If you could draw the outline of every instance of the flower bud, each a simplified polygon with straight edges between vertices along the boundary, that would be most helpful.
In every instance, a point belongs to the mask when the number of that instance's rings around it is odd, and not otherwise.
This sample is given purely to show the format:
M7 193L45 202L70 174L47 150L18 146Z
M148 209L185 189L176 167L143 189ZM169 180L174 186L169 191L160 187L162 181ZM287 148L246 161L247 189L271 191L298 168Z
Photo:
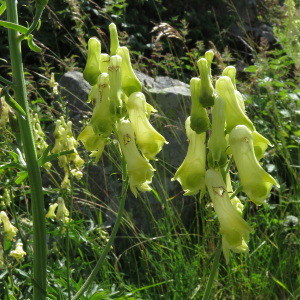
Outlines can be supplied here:
M191 98L192 102L191 111L191 118L190 123L191 129L195 131L198 134L200 134L208 129L210 124L206 109L202 106L199 99L200 97L201 80L198 78L192 78L190 82Z
M132 93L136 92L140 92L142 91L142 87L141 83L136 76L132 68L130 60L129 51L127 47L120 47L118 48L117 49L117 54L121 56L122 60L121 69L121 76L122 88L127 97L129 97Z
M235 81L236 74L236 70L234 66L229 66L225 68L222 73L222 76L228 76L230 78L235 90L236 90L236 79Z
M210 197L213 203L214 209L218 217L220 224L220 232L222 236L222 241L223 253L225 257L227 264L229 260L229 251L231 250L237 253L246 252L248 251L248 247L246 243L249 239L249 235L252 230L248 224L239 214L234 208L229 198L221 173L210 169L206 171L205 182L209 192Z
M215 103L212 109L212 132L208 142L209 153L208 154L208 161L209 167L214 169L224 167L227 161L227 155L226 153L227 143L225 139L225 103L224 99L220 97L215 97Z
M152 181L153 173L155 170L147 160L143 157L142 157L137 148L135 143L134 134L133 128L129 120L121 119L117 125L117 130L119 137L119 143L126 160L128 172L129 180L130 187L133 194L137 197L137 189L141 191L147 191L151 190L149 185Z
M201 84L200 85L200 95L199 100L201 105L205 108L209 106L213 106L214 104L214 91L211 80L210 69L208 66L208 61L204 58L200 58L197 63L200 73Z
M255 157L252 134L250 130L244 125L239 125L234 128L231 132L229 136L230 145L231 149L237 168L239 172L242 189L247 195L251 201L258 205L262 204L269 194L272 188L273 184L279 188L279 185L274 178L265 171L261 166Z
M209 70L209 74L211 78L211 66L214 55L213 51L211 50L207 51L205 53L205 58L207 61L207 66Z
M198 134L190 128L190 117L188 117L185 123L186 131L187 136L189 140L189 144L187 154L183 162L175 174L174 179L173 177L171 181L178 180L185 192L184 195L194 195L198 193L204 186L205 180L205 169L206 151L205 142L206 132Z
M115 24L113 23L112 22L109 26L110 36L110 55L116 55L117 53L117 48L119 48L119 43L117 29Z
M152 126L147 118L146 113L147 110L146 105L146 100L144 94L140 92L130 94L127 104L127 108L130 120L136 136L136 142L139 148L147 159L155 159L155 156L160 152L162 148L164 143L167 143L164 137L157 132Z
M88 55L86 65L83 74L84 79L91 85L93 86L97 83L97 79L100 74L101 74L100 67L101 44L99 40L94 37L89 39L88 44Z
M251 121L246 115L240 106L236 96L234 87L230 78L226 76L223 76L217 80L216 85L216 89L218 96L222 97L225 101L226 121L226 129L229 134L233 128L238 125L243 125L248 126L249 130L254 131L255 129Z
M109 55L105 53L101 53L100 58L100 69L101 73L108 73L108 69L110 62L110 57Z

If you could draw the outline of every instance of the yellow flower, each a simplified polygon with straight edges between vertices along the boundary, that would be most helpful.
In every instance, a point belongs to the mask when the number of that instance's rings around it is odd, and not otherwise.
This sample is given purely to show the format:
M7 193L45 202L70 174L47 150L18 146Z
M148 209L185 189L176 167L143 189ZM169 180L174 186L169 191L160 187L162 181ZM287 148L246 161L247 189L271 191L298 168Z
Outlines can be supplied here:
M146 101L144 94L139 92L137 92L130 95L128 99L127 105L127 109L129 116L130 121L133 127L136 137L136 142L139 148L147 159L155 159L155 156L160 152L162 148L164 143L167 143L164 137L155 130L150 123L147 117L146 112L147 112Z
M101 135L107 137L111 135L113 122L111 113L110 108L111 103L109 98L110 90L110 76L106 73L102 73L98 78L97 84L97 88L93 90L91 95L92 99L95 104L92 117L89 124L93 128L95 135Z
M223 253L225 257L227 264L229 260L229 251L231 250L236 253L247 252L248 248L247 243L249 239L249 235L252 230L248 224L239 214L235 209L230 201L226 188L224 181L220 172L210 169L206 171L205 182L209 192L210 197L213 203L214 209L218 217L220 224L220 232L222 236L222 241Z
M6 213L3 211L1 211L0 214L0 219L2 220L4 228L5 236L6 234L7 239L12 240L16 236L17 228L11 224Z
M55 211L58 205L57 203L53 203L55 204L51 204L49 207L49 209L45 217L48 218L53 219L57 218L56 217Z
M255 130L254 126L241 107L237 98L233 84L231 80L228 76L223 76L217 80L216 85L216 89L218 96L222 97L225 101L226 123L226 129L229 134L233 128L238 125L244 125L248 127L251 131Z
M269 140L264 137L256 131L253 131L252 133L254 149L255 155L258 161L262 158L263 158L265 152L268 146L274 147L273 146Z
M129 120L121 119L117 125L117 129L120 146L125 157L127 165L129 180L130 187L133 194L137 197L137 189L141 191L147 191L151 190L149 185L152 181L153 173L155 171L151 165L139 152L136 146L134 137L134 133L133 128Z
M58 197L57 201L58 207L57 206L56 220L58 221L62 221L64 223L68 223L69 220L68 215L69 217L69 212L65 205L64 201L62 197Z
M88 56L85 68L83 72L83 76L86 81L91 85L93 86L97 83L97 79L101 72L100 69L100 62L101 48L101 44L99 40L94 37L89 39L88 44Z
M210 124L206 108L202 106L200 102L201 84L201 80L198 78L192 78L190 81L191 98L192 102L191 111L191 118L190 125L191 129L195 131L198 134L200 134L208 129Z
M26 254L26 253L23 249L23 244L21 243L17 243L16 246L15 250L11 251L10 254L12 256L19 262L21 261Z
M279 185L274 178L265 171L261 166L256 158L254 151L252 132L244 125L237 125L231 132L229 136L229 140L231 149L237 168L239 172L242 189L252 201L258 205L262 204L269 194L272 188L273 184L279 188Z
M205 142L206 132L198 134L190 128L190 117L188 117L185 123L186 131L187 136L189 140L189 144L187 154L183 162L175 174L174 179L173 177L171 181L178 180L185 192L184 196L185 195L193 195L198 193L204 187L205 179L205 167L206 151Z

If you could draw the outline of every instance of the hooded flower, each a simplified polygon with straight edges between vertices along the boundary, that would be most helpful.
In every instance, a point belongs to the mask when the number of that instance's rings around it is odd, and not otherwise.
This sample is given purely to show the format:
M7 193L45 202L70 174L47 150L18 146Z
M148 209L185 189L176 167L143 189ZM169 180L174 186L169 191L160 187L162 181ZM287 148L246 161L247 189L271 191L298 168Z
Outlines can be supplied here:
M55 204L51 204L49 207L49 209L45 217L48 218L53 219L57 218L56 217L55 211L58 205L57 203L53 203Z
M26 254L26 253L23 249L23 244L21 243L17 243L16 246L15 250L11 251L10 254L12 256L19 262L23 259Z
M206 59L204 58L200 58L197 63L200 73L201 82L200 87L200 95L199 100L202 106L205 108L209 106L213 106L214 104L214 91L211 80L211 76L210 65Z
M62 221L64 223L68 223L69 221L69 217L68 219L69 213L69 212L65 205L64 200L62 197L58 197L57 202L58 206L57 207L56 220L58 221Z
M94 37L89 39L88 44L88 55L86 65L83 74L84 79L91 85L93 86L97 83L97 79L100 74L101 74L100 67L101 44L97 38Z
M171 181L178 180L185 192L184 196L185 195L194 195L198 193L204 187L205 179L205 167L206 151L205 142L206 132L198 134L190 128L190 117L188 117L185 123L186 131L187 136L189 140L189 144L187 154L183 162L175 174L174 179L173 177Z
M1 211L0 214L0 218L3 223L4 229L5 234L7 238L8 239L12 241L14 237L15 237L17 232L17 228L11 224L7 215L4 211Z
M147 112L146 101L145 97L143 93L138 92L130 95L128 99L127 105L127 109L129 116L130 121L134 130L136 137L136 142L138 147L142 152L144 156L148 159L155 159L155 156L160 152L162 148L164 143L167 143L164 137L155 130L150 123L147 117Z
M130 187L133 194L137 197L137 189L141 191L147 191L151 190L149 185L152 181L153 173L155 170L151 165L139 152L136 146L134 137L134 133L133 128L129 120L121 119L117 126L117 130L119 137L119 143L126 160L128 172L129 180Z
M206 171L205 182L209 192L210 197L213 203L214 209L218 217L220 224L220 232L222 236L222 241L223 253L225 257L227 264L229 260L229 251L231 250L237 253L247 252L248 248L247 243L249 239L249 235L252 230L248 224L239 214L234 208L232 204L229 199L225 184L223 180L220 172L210 169Z
M95 105L92 117L89 124L93 129L96 136L100 136L107 137L111 135L113 122L112 117L110 110L110 102L109 98L110 88L110 79L108 73L102 73L98 78L97 84L97 88L93 90L91 96L92 100Z
M254 150L252 133L246 126L242 125L238 125L230 132L229 138L231 149L237 168L239 172L242 189L253 202L258 205L262 204L269 194L272 188L273 184L279 188L279 185L274 178L265 171L261 166L256 158Z
M192 78L190 81L191 98L192 102L191 111L191 116L190 125L191 129L195 131L198 135L204 132L208 129L210 124L206 108L204 108L200 102L200 100L201 80L198 78Z
M238 125L243 125L248 126L249 130L254 131L255 129L252 123L245 113L241 107L237 98L233 84L230 78L226 76L221 76L216 83L216 89L218 96L222 97L225 101L226 123L226 129L229 134L233 128Z

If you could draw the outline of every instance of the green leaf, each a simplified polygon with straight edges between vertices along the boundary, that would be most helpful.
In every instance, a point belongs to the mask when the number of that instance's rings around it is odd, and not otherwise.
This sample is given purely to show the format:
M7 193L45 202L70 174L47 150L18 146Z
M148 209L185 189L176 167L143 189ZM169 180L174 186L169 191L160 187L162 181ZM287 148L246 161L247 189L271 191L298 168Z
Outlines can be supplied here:
M74 153L74 150L70 150L64 151L54 154L48 156L43 155L46 153L46 155L49 153L51 146L50 144L44 152L42 156L41 156L38 161L40 167L41 166L47 162L54 160L60 156L65 155L71 154ZM46 152L47 150L47 154Z
M244 72L251 72L256 73L257 72L257 68L253 65L251 66L250 66L244 69Z
M18 176L19 176L15 181L16 184L19 184L25 180L28 176L28 172L26 171L20 171L22 172L18 172L17 175Z
M5 96L5 101L14 109L21 114L21 115L26 116L26 114L22 107L11 97L6 89L4 90Z
M24 34L26 34L28 30L26 27L13 23L5 21L0 21L0 26L10 29L15 30Z

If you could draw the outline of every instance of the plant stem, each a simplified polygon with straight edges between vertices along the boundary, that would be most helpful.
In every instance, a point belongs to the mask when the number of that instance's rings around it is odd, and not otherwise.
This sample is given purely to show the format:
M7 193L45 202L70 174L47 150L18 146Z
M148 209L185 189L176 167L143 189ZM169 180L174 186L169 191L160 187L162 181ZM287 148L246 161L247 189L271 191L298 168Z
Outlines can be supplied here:
M67 227L66 238L66 252L67 260L66 264L67 270L67 278L68 296L68 300L71 300L71 296L70 277L70 244L69 227L69 223ZM72 221L73 203L73 175L71 175L70 182L71 188L70 199L71 197L70 209L69 218L70 222Z
M214 256L213 264L209 277L202 300L208 300L213 284L214 279L217 271L218 269L221 252L221 239L218 244L218 247L215 253L215 258Z
M129 180L127 174L126 177L123 182L121 199L120 200L120 205L119 210L115 224L107 244L104 249L96 265L86 281L82 286L80 289L72 299L73 300L79 300L81 296L91 283L92 283L96 276L98 272L101 268L107 255L110 250L120 225L123 214L127 192Z
M44 197L42 189L42 185L40 169L38 162L32 131L29 111L26 93L26 89L23 68L21 48L21 43L18 39L18 32L8 28L9 45L13 80L14 86L13 86L15 98L18 104L22 107L26 115L24 119L18 112L18 118L25 158L27 166L29 183L31 190L32 217L33 219L33 277L34 281L38 287L34 286L33 291L33 300L46 300L46 268L47 264L46 249L46 232L44 206ZM7 0L7 20L18 25L17 5L17 1L13 0Z

